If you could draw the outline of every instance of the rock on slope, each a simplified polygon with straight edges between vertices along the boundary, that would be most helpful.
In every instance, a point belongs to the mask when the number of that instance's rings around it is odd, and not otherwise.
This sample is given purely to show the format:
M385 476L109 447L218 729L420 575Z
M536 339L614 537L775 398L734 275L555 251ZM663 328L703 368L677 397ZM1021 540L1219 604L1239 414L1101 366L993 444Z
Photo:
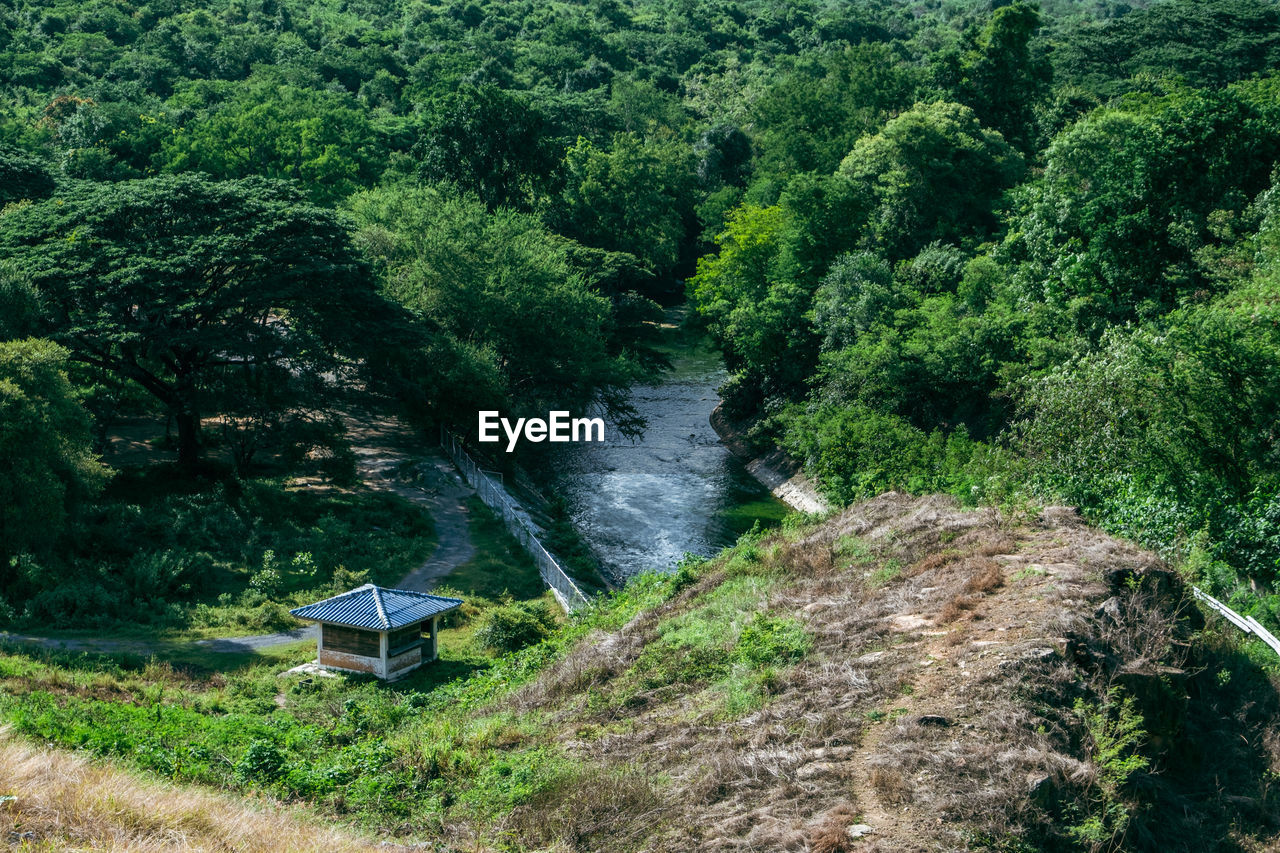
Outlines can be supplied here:
M505 828L529 847L606 850L882 850L1273 849L1280 808L1271 787L1280 743L1275 689L1258 667L1205 624L1176 577L1149 553L1084 526L1071 510L1055 508L1016 523L992 510L964 510L943 497L915 499L890 492L814 526L748 542L675 581L683 589L614 632L595 634L507 701L517 709L539 709L575 758L595 769L513 812ZM782 640L800 627L806 637L802 650Z

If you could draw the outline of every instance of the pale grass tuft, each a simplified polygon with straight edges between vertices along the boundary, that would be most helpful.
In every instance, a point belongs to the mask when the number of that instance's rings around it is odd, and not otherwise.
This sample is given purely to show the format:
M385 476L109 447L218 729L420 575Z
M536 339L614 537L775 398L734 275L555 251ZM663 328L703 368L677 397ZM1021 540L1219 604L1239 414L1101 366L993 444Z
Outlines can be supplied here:
M236 851L242 853L281 851L362 851L380 849L374 844L307 821L274 803L258 804L193 788L183 788L143 779L113 767L67 752L22 743L0 728L0 796L17 798L0 802L0 843L17 844L19 850L94 850L166 853L173 851Z

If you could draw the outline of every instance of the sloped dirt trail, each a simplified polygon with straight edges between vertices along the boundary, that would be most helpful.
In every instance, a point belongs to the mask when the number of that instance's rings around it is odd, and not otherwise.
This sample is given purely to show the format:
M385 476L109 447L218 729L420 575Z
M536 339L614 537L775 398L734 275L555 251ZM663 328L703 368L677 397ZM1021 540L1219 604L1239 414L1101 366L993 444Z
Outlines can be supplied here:
M348 419L348 430L356 456L359 476L369 488L389 491L426 508L432 517L438 541L436 549L426 562L406 574L397 584L399 588L428 592L438 580L475 557L475 549L470 537L466 501L474 492L437 448L427 448L419 435L396 419L385 417L359 421Z

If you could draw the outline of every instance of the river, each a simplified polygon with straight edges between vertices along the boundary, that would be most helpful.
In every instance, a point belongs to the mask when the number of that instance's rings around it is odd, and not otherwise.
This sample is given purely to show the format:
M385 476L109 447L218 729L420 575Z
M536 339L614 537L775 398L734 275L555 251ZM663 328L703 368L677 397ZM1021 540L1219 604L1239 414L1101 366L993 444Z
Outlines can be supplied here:
M727 376L720 357L705 336L670 327L664 330L664 350L674 366L657 384L634 387L629 398L648 426L635 442L607 429L605 442L558 445L544 456L540 469L551 479L554 491L566 500L572 520L609 579L617 583L643 571L670 569L686 552L708 557L732 543L758 520L765 525L777 524L788 509L753 478L720 441L708 420L719 400L715 391Z

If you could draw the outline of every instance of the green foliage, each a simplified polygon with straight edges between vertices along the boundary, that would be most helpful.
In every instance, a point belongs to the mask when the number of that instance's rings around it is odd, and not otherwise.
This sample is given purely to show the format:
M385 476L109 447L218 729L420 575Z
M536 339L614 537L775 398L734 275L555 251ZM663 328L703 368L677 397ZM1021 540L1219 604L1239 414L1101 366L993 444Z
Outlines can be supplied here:
M278 662L225 673L212 682L190 679L158 664L61 652L0 655L0 715L20 733L115 759L179 782L262 792L281 798L306 800L322 811L379 826L413 817L423 820L497 818L526 803L577 770L557 744L537 741L547 727L539 716L477 710L528 682L582 637L597 629L614 629L666 598L666 580L653 575L639 578L614 595L602 597L540 643L510 655L470 657L462 642L469 628L443 630L442 660L391 686L359 677L293 683L281 708ZM294 653L298 661L314 652L306 649Z
M901 307L909 297L893 285L889 265L875 254L863 252L841 256L833 263L814 296L814 321L818 331L823 335L823 349L838 350L855 343L860 335L869 331L895 309Z
M490 207L527 207L548 180L558 158L551 139L549 122L527 97L488 84L477 87L465 86L435 105L414 153L420 158L418 173L428 183L448 182L482 200Z
M914 493L947 492L969 502L984 498L989 478L995 474L998 458L991 448L970 438L962 431L947 433L938 429L928 434L896 416L882 414L858 405L805 412L798 409L789 410L780 418L786 448L797 457L806 460L807 467L817 475L825 493L840 504L900 488Z
M1001 133L1004 138L1024 151L1030 150L1035 140L1035 109L1047 94L1052 72L1043 47L1033 41L1041 23L1041 16L1036 6L1022 2L1015 2L993 10L985 26L969 35L970 46L962 53L943 52L934 60L935 72L943 85L952 90L960 101L971 107L982 124Z
M693 684L717 681L727 676L730 672L731 658L729 651L719 646L701 646L682 644L664 645L648 647L635 662L635 670L640 673L638 683L641 689L655 689L677 684Z
M761 167L766 173L788 175L800 172L832 172L861 135L874 132L889 115L911 105L917 84L914 73L898 51L889 45L855 42L850 46L805 62L797 70L774 83L750 106L756 126Z
M1220 290L1222 250L1233 238L1233 229L1222 227L1242 215L1250 201L1267 187L1280 146L1272 97L1262 109L1253 103L1244 89L1215 92L1175 91L1161 97L1135 96L1112 107L1096 110L1055 138L1046 152L1043 178L1030 184L1004 251L1020 260L1015 278L1025 300L1050 301L1067 330L1097 339L1108 321L1157 317L1196 292Z
M1146 741L1143 717L1136 707L1134 699L1123 695L1120 688L1113 688L1101 706L1093 707L1078 699L1073 710L1086 729L1090 743L1090 757L1097 770L1097 777L1091 795L1088 812L1081 822L1068 828L1069 835L1094 851L1114 849L1123 844L1126 831L1132 818L1133 807L1125 798L1127 787L1135 775L1149 769L1150 761L1140 752Z
M283 770L284 759L278 748L270 741L254 740L234 767L236 775L245 781L270 782L278 778Z
M676 571L672 573L670 578L671 592L677 593L690 586L697 581L700 576L700 569L704 566L706 561L696 555L687 552L677 564Z
M47 335L67 346L78 359L143 388L166 408L177 422L180 461L189 468L198 460L201 414L221 414L245 434L242 455L250 458L257 442L282 439L297 422L310 420L323 405L323 371L335 368L338 348L349 350L360 337L360 317L372 322L385 313L342 227L331 213L305 204L290 186L257 178L216 184L200 177L181 176L111 184L76 183L53 199L8 210L0 219L0 249L23 266L42 301Z
M872 572L868 579L868 585L873 588L880 587L901 576L902 572L901 566L895 561L890 561L890 563Z
M555 625L555 618L543 600L506 605L488 610L484 613L475 634L475 640L483 647L496 652L512 652L541 641L547 637Z
M270 549L263 552L262 564L261 568L250 576L249 583L249 589L267 598L273 597L279 594L283 580L277 565L274 551Z
M0 341L0 579L11 597L18 589L14 576L18 554L30 551L47 557L60 542L69 521L106 480L106 472L90 450L89 420L67 378L68 352L50 341L30 338L24 340Z
M811 640L798 620L791 618L776 618L757 612L752 621L743 627L734 650L735 656L744 663L756 667L773 664L783 664L793 662L805 656L811 648Z
M1272 4L1225 0L978 5L679 2L334 4L309 0L141 5L16 0L0 12L0 436L0 618L86 627L135 615L154 624L264 630L284 624L287 602L371 580L393 581L424 557L431 533L421 513L360 492L307 496L252 477L255 458L354 481L327 378L361 378L424 420L472 424L480 407L519 415L600 402L626 422L625 386L662 364L652 346L656 298L693 269L687 293L726 356L726 412L756 419L759 442L778 441L841 503L889 488L952 492L967 500L1050 498L1076 504L1109 528L1190 558L1188 569L1238 608L1273 620L1280 609L1275 310L1280 236L1274 184L1280 87L1264 73L1277 65L1277 13ZM477 603L457 631L482 627L521 652L420 675L413 701L361 684L290 691L302 708L277 709L274 673L256 673L216 687L110 703L59 689L0 696L0 705L23 732L121 759L181 781L255 789L398 825L433 825L466 813L502 816L584 776L558 748L524 744L537 719L463 716L529 680L578 636L611 629L707 576L687 563L672 578L644 577L554 632L528 607ZM760 706L808 644L799 625L762 614L777 570L758 532L715 567L729 578L692 613L666 621L625 689L704 685L730 718ZM89 500L101 475L89 449L121 412L173 415L184 464L216 441L233 457L241 479L176 485L163 473L118 475L96 505ZM1074 827L1074 842L1107 847L1123 840L1142 724L1126 700L1079 711L1102 769L1095 799ZM530 566L493 533L488 551L449 580L493 595L537 586ZM872 554L847 542L840 557L869 566Z
M481 203L438 188L398 185L356 196L351 204L359 229L356 241L380 267L388 294L444 333L426 342L418 355L400 363L421 396L447 419L474 425L476 409L494 409L521 415L543 414L551 408L583 408L599 395L608 404L619 404L619 392L634 374L634 364L610 354L611 302L591 291L570 262L569 245L552 237L533 216L502 210L491 214Z
M890 258L910 257L932 241L957 242L989 233L996 225L995 210L1003 191L1022 177L1023 161L998 132L982 126L973 110L958 103L920 103L887 122L879 132L860 138L840 165L837 173L868 188L876 204L868 222L867 239Z
M1064 33L1063 43L1056 46L1053 57L1058 77L1108 96L1140 87L1145 80L1161 77L1180 77L1198 86L1219 87L1273 67L1280 50L1280 12L1273 5L1245 0L1168 0L1147 8L1138 7L1113 21L1084 22Z
M563 233L589 246L629 253L641 260L661 278L671 274L679 263L686 238L686 222L692 215L690 197L694 176L693 152L675 138L644 139L634 133L615 134L607 150L582 137L565 153L565 189L553 221Z
M754 387L741 396L777 393L802 381L811 360L812 336L805 313L808 294L793 282L784 278L778 264L786 231L786 216L781 206L761 207L747 204L731 213L725 231L716 238L720 254L699 259L697 273L689 281L690 294L700 314L709 320L711 328L721 342L729 369L741 374L743 386ZM737 405L743 405L742 400L732 400Z
M113 759L180 783L253 791L289 800L303 800L324 813L377 827L412 819L432 823L478 817L495 821L582 770L547 734L551 729L537 713L519 715L493 705L535 677L590 632L615 629L664 601L669 591L664 575L641 576L613 595L600 597L540 643L511 654L472 657L463 644L467 629L443 631L442 660L391 686L360 677L281 683L278 661L221 673L215 680L198 680L153 662L61 652L0 651L0 714L16 733ZM294 652L294 663L313 655L313 647Z
M41 310L39 295L28 279L16 270L0 267L0 341L7 341L34 336L38 330Z
M45 165L38 159L21 150L4 147L0 147L0 207L13 202L43 198L51 194L54 189L54 181Z
M256 73L200 118L181 127L165 140L158 157L167 171L182 172L198 171L222 180L255 176L296 180L314 202L331 203L375 182L386 152L368 116L351 95L300 87L276 74Z
M364 492L323 494L286 488L281 482L263 479L234 481L199 487L162 469L117 474L94 510L78 527L78 551L18 563L16 581L5 586L11 602L29 626L136 626L228 628L248 634L297 625L286 609L371 581L392 585L427 557L434 543L431 521L421 509L395 496Z
M1236 307L1229 301L1183 309L1170 315L1163 330L1117 329L1106 335L1099 350L1028 382L1023 391L1024 419L1019 434L1023 451L1036 461L1037 482L1044 493L1058 493L1132 536L1155 543L1187 542L1204 528L1214 543L1216 552L1261 580L1271 581L1278 571L1269 544L1276 541L1272 428L1280 414L1280 398L1271 379L1280 368L1280 339L1275 335L1274 308L1266 302Z

